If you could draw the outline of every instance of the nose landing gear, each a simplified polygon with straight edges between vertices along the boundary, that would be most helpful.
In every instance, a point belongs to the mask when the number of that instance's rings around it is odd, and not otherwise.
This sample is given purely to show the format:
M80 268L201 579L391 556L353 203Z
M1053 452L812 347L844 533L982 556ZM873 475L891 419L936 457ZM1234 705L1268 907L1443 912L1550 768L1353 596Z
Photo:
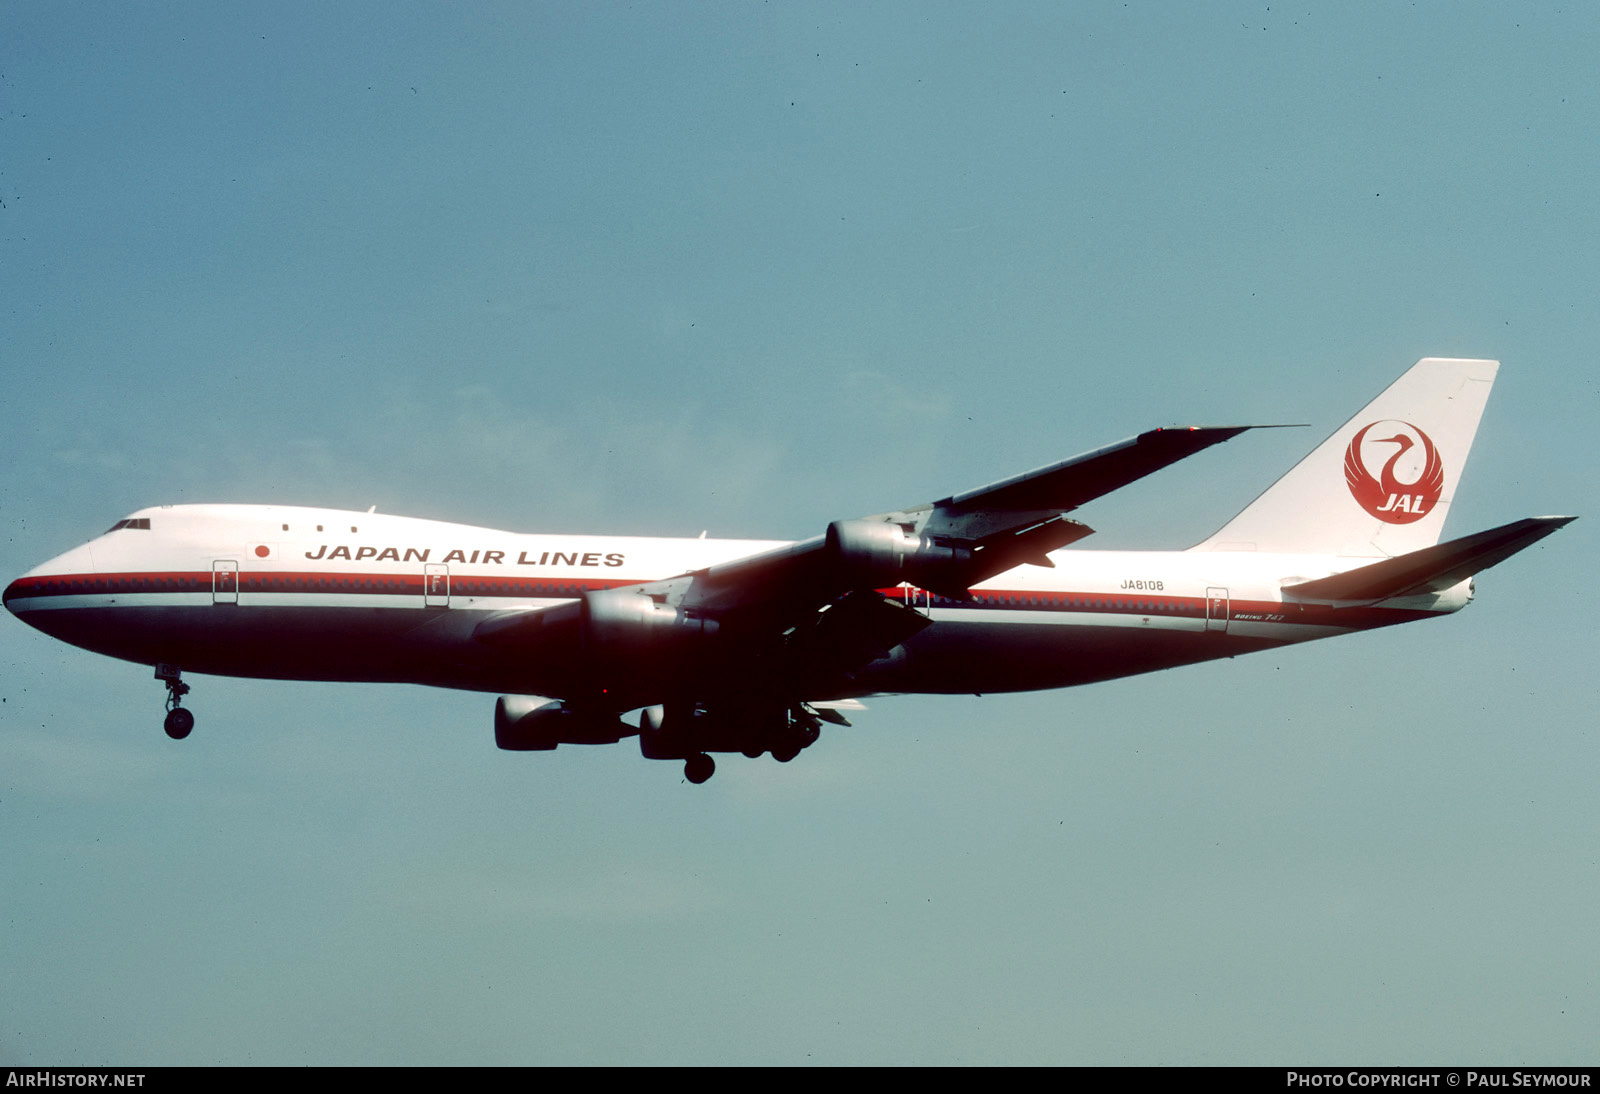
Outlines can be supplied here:
M164 721L164 730L169 737L175 740L185 739L192 731L195 721L193 713L181 706L182 697L190 691L190 686L181 681L181 670L175 666L162 663L155 666L155 678L164 682L167 690L166 708L168 712Z

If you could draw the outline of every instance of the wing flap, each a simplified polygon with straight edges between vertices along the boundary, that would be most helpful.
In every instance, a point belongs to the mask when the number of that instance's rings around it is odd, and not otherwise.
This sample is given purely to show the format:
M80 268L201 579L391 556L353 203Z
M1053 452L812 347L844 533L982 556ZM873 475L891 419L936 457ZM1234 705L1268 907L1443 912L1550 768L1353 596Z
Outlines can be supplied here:
M1024 564L1054 568L1054 564L1048 557L1050 552L1061 549L1093 533L1088 526L1066 517L1056 517L1016 532L1006 531L986 537L974 546L972 561L962 576L965 587L976 584Z
M845 595L819 614L808 630L795 636L794 650L815 672L848 674L887 654L895 647L931 624L931 620L909 607L871 591L855 591Z

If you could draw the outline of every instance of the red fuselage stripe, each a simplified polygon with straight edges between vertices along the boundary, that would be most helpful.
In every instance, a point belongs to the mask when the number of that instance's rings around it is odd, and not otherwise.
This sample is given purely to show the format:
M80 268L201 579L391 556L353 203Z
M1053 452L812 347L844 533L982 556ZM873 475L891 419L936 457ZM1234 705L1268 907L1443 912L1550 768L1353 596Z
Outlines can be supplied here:
M1207 598L1160 595L1131 595L1091 592L981 589L966 601L897 587L878 591L887 597L916 606L960 610L978 609L1137 615L1157 617L1203 619L1207 613ZM47 575L15 579L5 590L4 600L83 595L212 592L215 575L210 571L154 571L105 574ZM236 580L238 594L424 595L425 574L282 571L221 571ZM1229 620L1295 623L1358 628L1383 625L1431 616L1434 612L1387 608L1340 608L1279 602L1231 599L1226 610ZM572 599L587 593L636 583L628 579L507 577L450 575L448 590L451 597L499 597L515 599Z

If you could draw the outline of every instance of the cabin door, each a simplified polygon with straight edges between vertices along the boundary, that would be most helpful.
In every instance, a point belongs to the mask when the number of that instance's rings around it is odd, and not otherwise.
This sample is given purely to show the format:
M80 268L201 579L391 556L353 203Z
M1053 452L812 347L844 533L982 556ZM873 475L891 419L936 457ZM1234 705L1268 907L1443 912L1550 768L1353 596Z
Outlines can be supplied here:
M1228 588L1210 587L1207 590L1205 631L1210 632L1226 632L1229 616L1229 599Z
M213 564L213 604L238 604L238 563L233 560L215 560Z
M931 614L931 594L928 590L920 589L908 583L902 582L900 587L903 603L925 617Z
M424 607L449 607L449 579L448 566L443 564L425 564L424 587Z

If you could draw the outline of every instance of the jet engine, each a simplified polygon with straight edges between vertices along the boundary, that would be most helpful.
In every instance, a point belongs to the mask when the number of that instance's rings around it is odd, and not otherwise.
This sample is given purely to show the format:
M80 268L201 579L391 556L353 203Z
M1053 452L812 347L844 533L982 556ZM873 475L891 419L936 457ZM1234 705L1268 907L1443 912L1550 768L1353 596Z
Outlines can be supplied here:
M663 603L651 596L631 589L590 591L584 595L584 640L586 645L611 650L631 650L713 635L717 629L717 622Z
M559 744L611 744L637 732L613 714L590 714L574 710L560 701L537 696L503 695L498 699L495 714L495 737L498 748L511 751L554 750Z
M834 521L827 529L826 548L852 581L873 587L885 587L908 582L935 589L964 583L951 579L973 559L970 549L910 533L901 524L865 519Z

